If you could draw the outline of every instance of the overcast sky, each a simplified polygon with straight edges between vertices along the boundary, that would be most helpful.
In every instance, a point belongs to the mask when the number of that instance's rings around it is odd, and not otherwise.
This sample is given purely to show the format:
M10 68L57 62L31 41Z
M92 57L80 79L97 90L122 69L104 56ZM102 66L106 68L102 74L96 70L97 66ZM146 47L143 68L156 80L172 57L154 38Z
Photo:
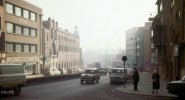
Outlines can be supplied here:
M156 6L155 4L156 0L26 0L33 4L38 6L43 9L43 19L48 19L48 17L50 17L55 20L59 22L60 27L64 29L68 29L71 32L75 31L74 30L74 26L77 25L80 34L80 38L81 46L83 50L84 51L88 49L103 49L107 48L112 49L118 49L120 48L125 49L125 32L129 29L133 27L142 26L144 26L144 23L148 20L148 16L149 18L151 12L156 14Z

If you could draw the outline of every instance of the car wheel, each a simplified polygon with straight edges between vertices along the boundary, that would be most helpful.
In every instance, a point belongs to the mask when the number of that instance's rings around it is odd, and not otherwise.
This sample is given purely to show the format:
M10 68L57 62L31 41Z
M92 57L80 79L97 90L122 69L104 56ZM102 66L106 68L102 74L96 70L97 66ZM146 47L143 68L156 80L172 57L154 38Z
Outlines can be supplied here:
M20 95L21 91L21 87L19 86L15 88L14 91L14 95Z
M81 84L83 84L83 80L81 80Z

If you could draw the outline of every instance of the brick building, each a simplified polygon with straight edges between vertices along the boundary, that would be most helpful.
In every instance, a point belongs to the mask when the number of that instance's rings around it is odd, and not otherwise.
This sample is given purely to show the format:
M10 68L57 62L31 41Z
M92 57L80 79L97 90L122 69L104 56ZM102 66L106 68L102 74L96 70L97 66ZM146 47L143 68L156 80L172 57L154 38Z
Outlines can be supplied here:
M28 74L39 74L40 72L40 67L42 66L41 57L42 59L41 41L40 41L42 25L42 9L27 2L23 0L1 0L0 3L0 13L1 25L0 29L1 33L0 38L0 63L14 63L23 64L25 68L25 72Z
M183 0L157 0L156 4L158 7L158 13L155 17L153 21L152 30L153 28L153 40L152 38L155 47L157 51L157 68L163 78L169 79L172 80L179 79L184 75L185 75L185 50L184 43L185 45L184 24L185 20L184 22L185 14L184 16L185 6L185 1Z

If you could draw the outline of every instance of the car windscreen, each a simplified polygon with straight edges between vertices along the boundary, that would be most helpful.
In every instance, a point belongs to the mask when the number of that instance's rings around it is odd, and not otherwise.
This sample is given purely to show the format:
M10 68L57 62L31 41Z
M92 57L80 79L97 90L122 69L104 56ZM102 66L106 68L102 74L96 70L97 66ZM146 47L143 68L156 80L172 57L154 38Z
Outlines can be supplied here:
M87 74L94 74L95 71L93 70L85 70L84 73Z
M123 70L119 69L114 69L109 72L111 73L123 73Z

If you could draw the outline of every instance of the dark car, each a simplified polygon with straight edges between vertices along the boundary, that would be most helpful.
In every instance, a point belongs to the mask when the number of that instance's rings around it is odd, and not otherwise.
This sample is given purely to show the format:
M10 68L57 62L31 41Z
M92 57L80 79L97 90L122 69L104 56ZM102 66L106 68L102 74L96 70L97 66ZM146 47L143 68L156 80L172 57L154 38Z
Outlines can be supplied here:
M96 68L89 68L85 70L81 75L81 83L82 85L84 81L87 83L92 82L90 83L94 83L96 80L96 83L99 83L100 77L100 73L98 69Z
M169 93L177 95L181 97L185 97L185 75L181 80L177 81L174 81L167 83L167 90Z

